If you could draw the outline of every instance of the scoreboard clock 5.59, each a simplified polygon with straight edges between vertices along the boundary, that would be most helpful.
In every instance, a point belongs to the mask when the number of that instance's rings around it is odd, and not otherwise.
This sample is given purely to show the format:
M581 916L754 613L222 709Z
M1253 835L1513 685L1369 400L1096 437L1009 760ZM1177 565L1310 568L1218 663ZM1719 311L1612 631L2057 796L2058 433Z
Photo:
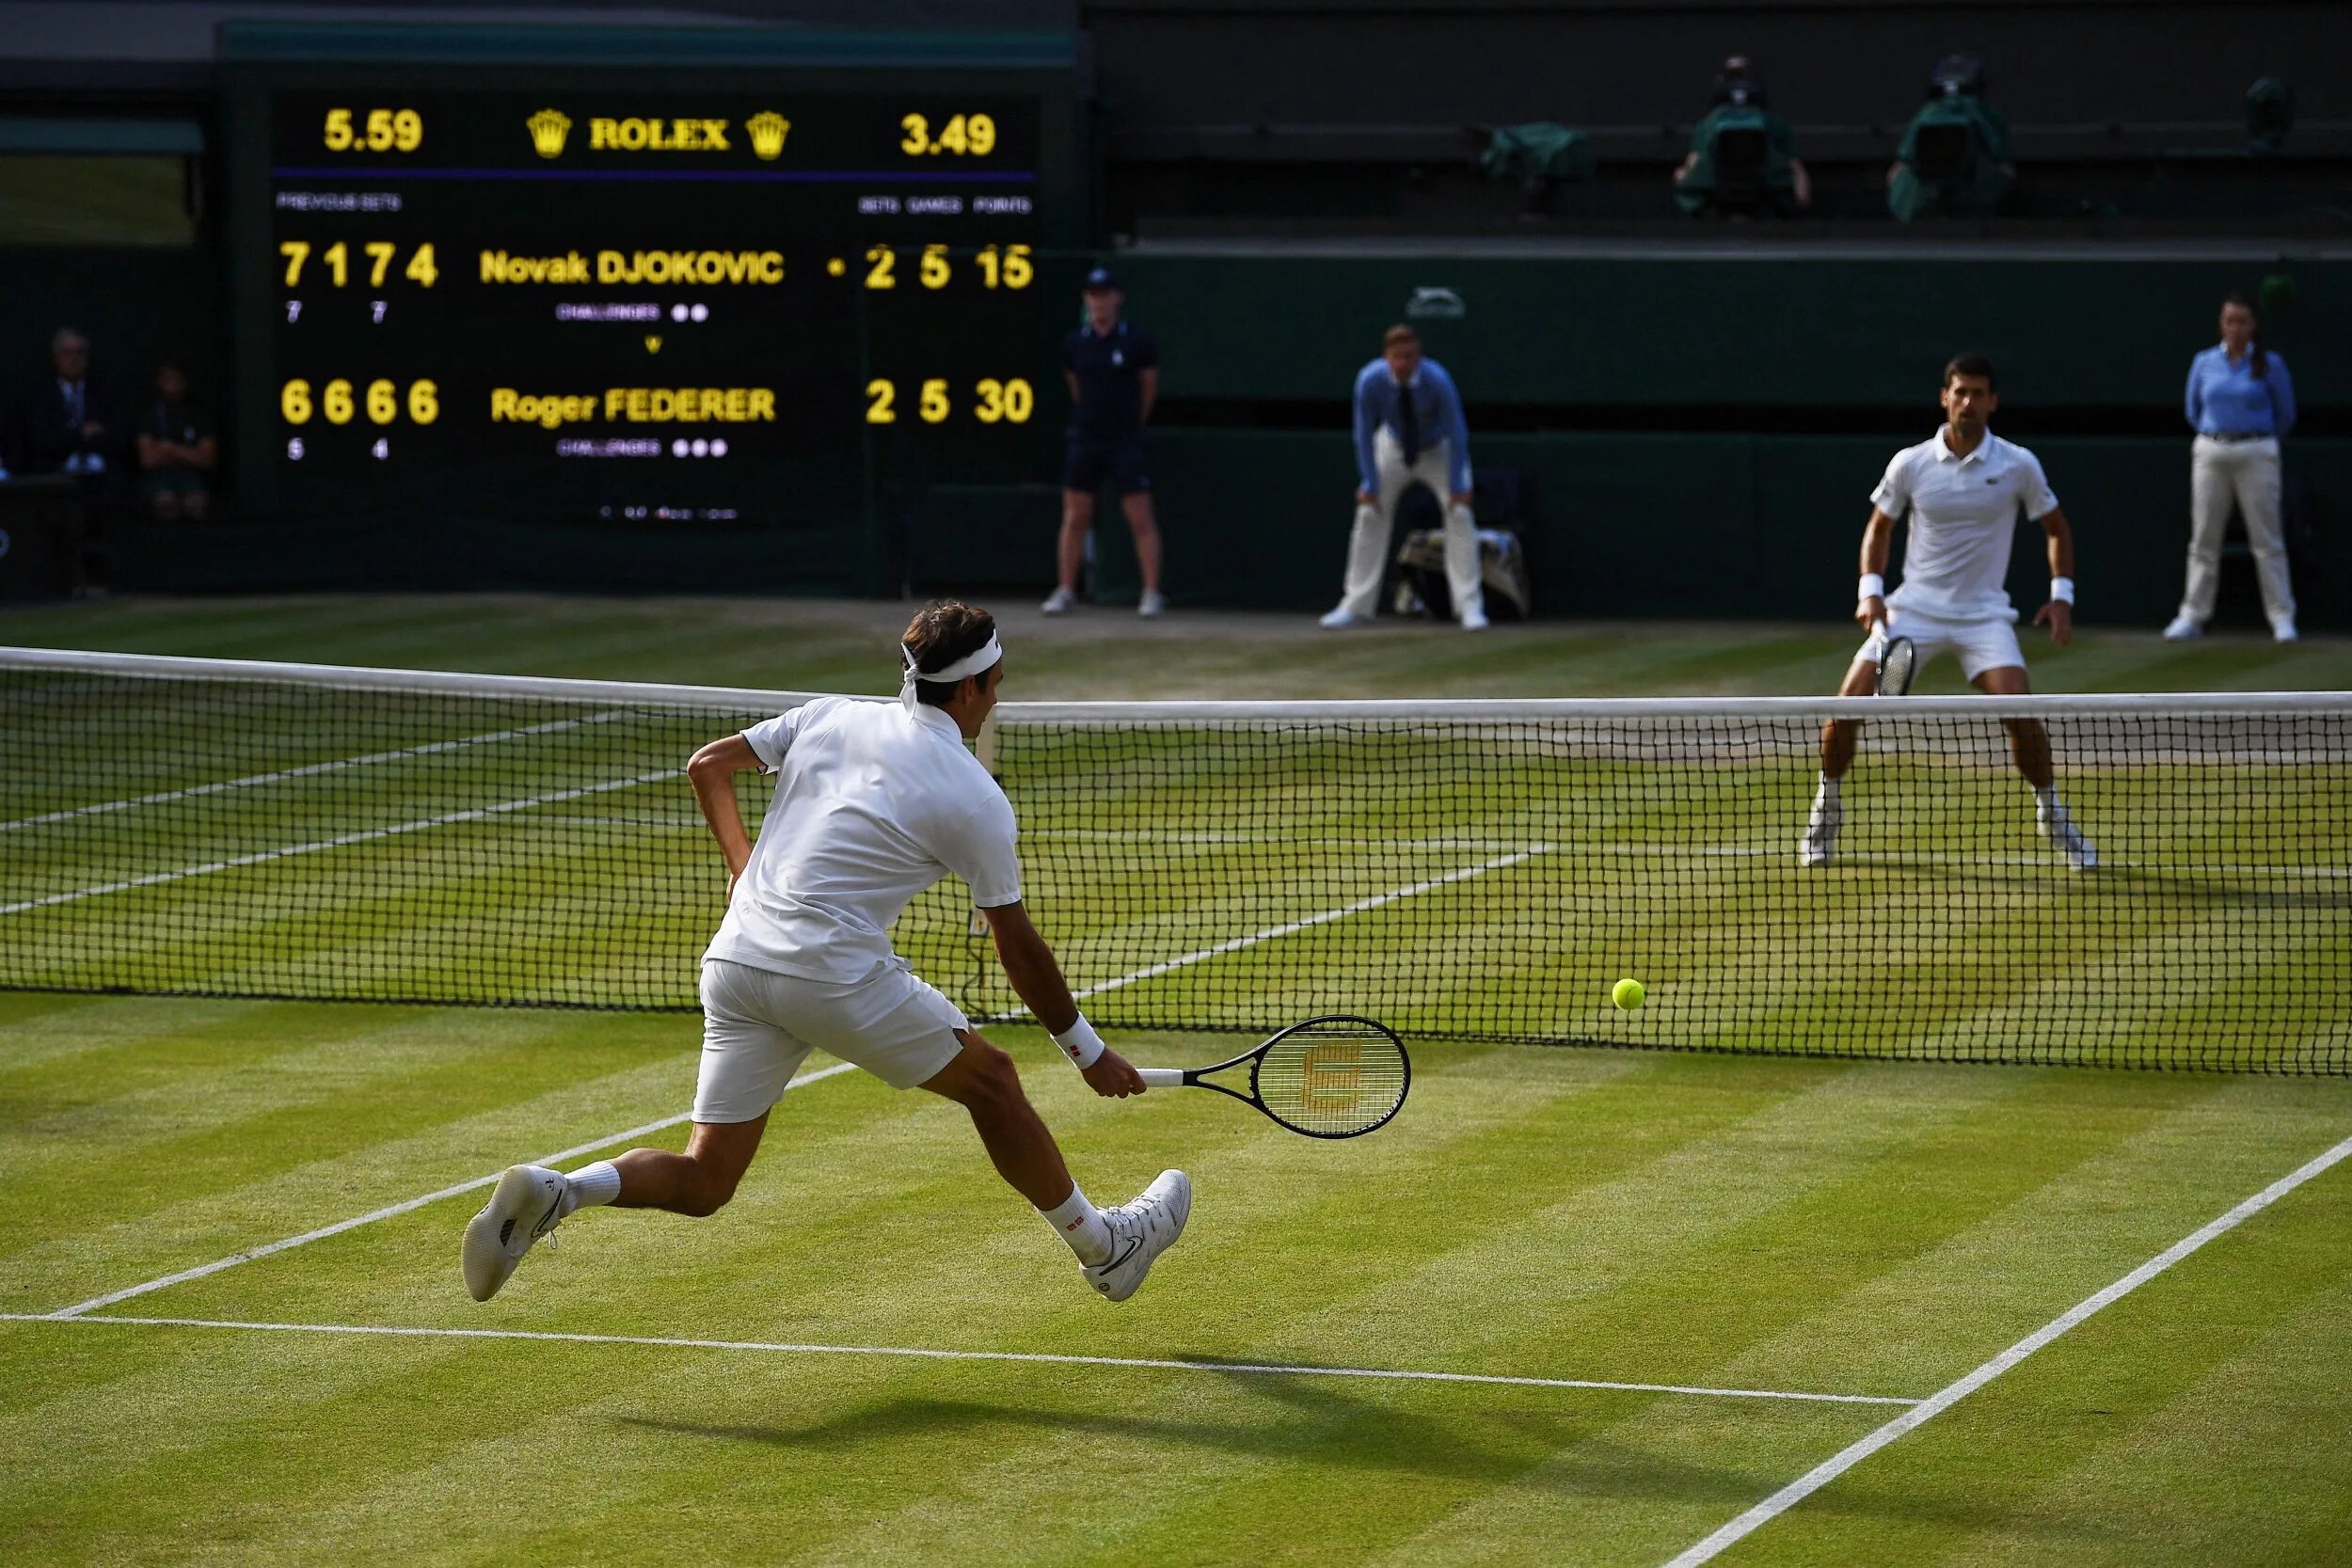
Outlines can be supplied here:
M1067 71L807 63L560 69L501 57L427 65L275 58L242 73L231 146L239 323L241 495L277 515L340 515L437 505L522 521L757 529L871 521L878 489L893 484L1025 480L1040 473L1058 325L1072 309L1049 258L1076 235Z

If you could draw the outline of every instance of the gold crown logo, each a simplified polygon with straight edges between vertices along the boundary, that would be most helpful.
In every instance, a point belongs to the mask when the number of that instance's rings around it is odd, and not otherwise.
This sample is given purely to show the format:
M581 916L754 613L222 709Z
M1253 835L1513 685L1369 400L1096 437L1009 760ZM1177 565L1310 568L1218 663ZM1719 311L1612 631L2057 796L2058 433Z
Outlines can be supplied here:
M526 124L534 149L543 159L554 159L562 154L572 120L556 109L546 108L532 116Z
M763 161L771 161L780 155L791 127L789 120L772 112L764 112L745 121L755 155Z

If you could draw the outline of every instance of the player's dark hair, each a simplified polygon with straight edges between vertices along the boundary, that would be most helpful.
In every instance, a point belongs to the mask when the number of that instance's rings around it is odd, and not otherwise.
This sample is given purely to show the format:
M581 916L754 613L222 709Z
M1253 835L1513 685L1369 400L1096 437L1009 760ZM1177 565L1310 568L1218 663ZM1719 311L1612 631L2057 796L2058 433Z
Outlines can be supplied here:
M1994 363L1987 355L1972 351L1961 353L1949 360L1944 370L1942 386L1947 389L1955 377L1964 375L1984 377L1990 390L1997 391L1997 382Z
M1399 324L1390 326L1383 335L1382 343L1383 351L1401 345L1418 346L1421 341L1418 332L1408 325Z
M915 688L917 701L929 706L946 706L962 683L920 680L920 672L942 669L981 649L995 633L996 625L991 613L956 600L937 600L916 611L900 641L915 661L918 677Z
M2245 309L2253 320L2254 327L2249 342L2250 373L2257 379L2265 379L2267 372L2267 356L2262 341L2261 314L2251 296L2242 292L2231 292L2222 301L2224 309L2233 306Z

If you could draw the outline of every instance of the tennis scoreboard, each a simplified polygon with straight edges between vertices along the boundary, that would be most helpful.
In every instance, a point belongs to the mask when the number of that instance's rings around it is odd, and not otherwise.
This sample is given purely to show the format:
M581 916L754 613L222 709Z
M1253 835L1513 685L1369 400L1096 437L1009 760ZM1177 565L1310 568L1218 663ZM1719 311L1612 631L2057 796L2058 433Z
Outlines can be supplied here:
M408 36L413 60L372 28L362 37L321 29L235 67L231 192L241 397L241 491L278 515L347 515L388 504L644 529L818 527L870 515L884 483L1036 479L1062 398L1053 346L1074 308L1069 243L1080 236L1068 62L897 55L922 43L604 30L565 36L564 64L546 62L547 40L508 34Z

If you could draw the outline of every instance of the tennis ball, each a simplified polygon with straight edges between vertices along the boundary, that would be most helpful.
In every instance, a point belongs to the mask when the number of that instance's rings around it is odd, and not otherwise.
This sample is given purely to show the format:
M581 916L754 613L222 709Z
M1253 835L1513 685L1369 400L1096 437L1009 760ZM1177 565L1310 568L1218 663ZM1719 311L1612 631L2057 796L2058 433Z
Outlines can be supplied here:
M1639 980L1629 977L1620 979L1613 988L1611 993L1613 1002L1619 1010L1631 1011L1640 1008L1645 1000L1646 992L1645 988Z

